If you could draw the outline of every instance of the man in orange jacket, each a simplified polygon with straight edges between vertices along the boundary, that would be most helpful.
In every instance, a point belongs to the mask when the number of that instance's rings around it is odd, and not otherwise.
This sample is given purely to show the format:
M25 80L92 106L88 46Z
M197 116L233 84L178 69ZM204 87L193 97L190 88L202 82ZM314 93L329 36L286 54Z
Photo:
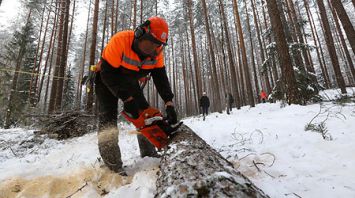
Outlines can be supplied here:
M100 154L103 160L108 167L115 172L123 172L120 150L118 143L117 114L117 103L120 98L123 102L123 110L121 113L127 120L133 123L142 135L138 135L138 140L141 157L148 156L157 156L154 146L160 148L166 145L168 135L178 127L170 127L177 123L177 115L172 100L174 96L171 90L164 64L163 48L167 45L168 35L168 25L164 19L160 17L151 17L133 31L122 31L115 34L102 52L100 71L97 72L95 82L95 90L99 107L99 121L98 142ZM161 97L165 103L166 115L164 119L160 111L150 106L147 101L139 84L139 79L146 77L149 73L152 77L156 88Z

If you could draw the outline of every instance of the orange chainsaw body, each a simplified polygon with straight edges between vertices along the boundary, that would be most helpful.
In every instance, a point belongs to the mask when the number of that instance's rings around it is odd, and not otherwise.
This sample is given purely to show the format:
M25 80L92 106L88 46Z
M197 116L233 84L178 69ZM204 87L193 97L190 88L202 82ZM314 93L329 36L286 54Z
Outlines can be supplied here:
M166 133L157 125L157 122L163 122L163 117L160 111L157 109L150 107L140 113L139 117L136 119L134 119L129 116L123 111L121 113L128 121L132 122L140 133L150 141L153 145L159 149L160 149L166 146L168 142L168 137Z

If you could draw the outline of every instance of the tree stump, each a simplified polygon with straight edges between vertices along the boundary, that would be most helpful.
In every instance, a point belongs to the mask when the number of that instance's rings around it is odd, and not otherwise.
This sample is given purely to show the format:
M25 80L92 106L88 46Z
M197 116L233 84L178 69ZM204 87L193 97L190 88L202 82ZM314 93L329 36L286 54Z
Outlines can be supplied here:
M190 129L186 126L182 125L176 134L171 138L171 142L168 147L163 156L160 165L157 182L156 181L157 191L155 197L238 197L242 198L247 197L268 197L263 191L258 188L247 178L234 168L232 164L223 157Z

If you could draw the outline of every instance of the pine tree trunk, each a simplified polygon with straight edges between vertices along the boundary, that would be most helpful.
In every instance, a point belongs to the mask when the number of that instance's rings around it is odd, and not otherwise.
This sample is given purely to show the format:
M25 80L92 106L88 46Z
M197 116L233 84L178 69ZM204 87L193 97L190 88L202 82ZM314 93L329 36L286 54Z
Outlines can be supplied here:
M220 91L219 92L220 86L218 80L217 73L215 55L214 50L212 42L212 39L210 26L208 18L208 13L206 4L205 0L201 0L204 14L205 24L208 42L209 46L209 50L211 54L212 70L214 81L213 86L214 94L216 95L215 100L216 101L214 109L219 112L222 112L221 100ZM200 97L203 94L201 93L197 95Z
M177 89L176 80L177 82L176 74L176 70L175 63L176 63L174 47L174 36L171 34L170 33L169 39L171 42L171 53L172 65L170 60L168 63L171 69L170 74L171 72L171 76L172 75L170 80L172 84L173 93L177 96ZM177 103L178 105L177 97L175 97L175 103Z
M115 6L115 0L112 0L111 11L111 38L114 34L114 30L116 29L117 23L115 25L115 9L114 4ZM109 0L105 0L107 1Z
M158 13L158 0L156 0L155 3L155 14L157 17Z
M61 53L60 66L58 83L55 102L55 110L57 111L61 111L62 106L62 102L64 83L64 79L66 71L67 63L67 53L68 41L69 21L70 4L70 0L65 0L67 1L63 1L63 7L65 7L65 10L63 34Z
M279 11L276 0L266 0L271 24L275 39L276 43L276 47L282 71L282 78L285 84L286 95L287 97L287 102L290 104L300 104L301 102L297 88L296 81L293 69L286 39L283 26L280 15L283 14Z
M346 44L344 36L341 29L338 17L336 12L334 8L335 7L331 7L332 14L333 16L337 31L339 35L340 40L345 54L347 61L348 62L352 77L352 81L354 82L355 78L355 71L353 62L350 54ZM331 5L329 0L328 0L328 4Z
M228 68L228 64L226 62L226 55L224 49L225 42L224 37L225 37L224 34L221 34L220 48L219 49L217 43L216 46L217 54L222 54L222 58L219 56L217 56L218 61L219 63L219 67L221 71L220 74L221 77L220 78L221 80L222 90L226 90L225 91L229 90L230 93L232 93L231 86L229 85L231 82L231 76L228 71L229 69L230 71L230 65ZM223 22L223 17L221 9L220 10L220 18L221 18L220 22L221 32L226 32L224 31ZM224 93L222 91L222 98ZM216 39L214 39L215 41L216 43Z
M251 0L251 3L253 12L254 24L256 29L257 37L260 49L259 52L261 58L261 62L264 63L265 61L265 52L264 47L262 41L260 32L261 32L259 25L259 17L256 11L255 2L255 0ZM265 80L266 92L268 94L272 91L271 88L269 77L267 71L265 71L265 73L261 75L264 76ZM266 62L267 66L265 67L269 68L269 64L267 63Z
M116 5L116 10L115 25L115 34L118 30L118 24L119 10L120 10L119 7L119 0L117 0Z
M287 1L284 3L281 1L277 1L278 9L280 14L281 20L283 24L286 40L289 44L298 43L297 34L295 29L293 25L295 23L291 15L290 7ZM293 49L289 51L291 58L292 63L301 70L306 71L305 67L301 53L298 49ZM288 15L286 15L282 13L286 13ZM288 18L285 17L287 16Z
M186 65L184 49L184 39L182 39L182 41L180 43L180 49L181 59L182 69L183 81L184 87L185 101L184 100L185 104L184 106L185 110L185 116L188 116L189 111L188 111L189 91L189 83L187 81L188 77L187 79ZM184 35L181 33L180 31L180 35Z
M234 169L233 165L224 158L191 130L188 126L183 125L172 139L168 149L164 154L160 163L160 170L158 174L158 178L156 183L157 191L155 197L160 197L164 198L169 197L232 197L247 198L251 197L260 198L268 197L262 190L257 187L247 178L238 171Z
M191 115L195 115L198 111L198 108L196 107L197 103L197 99L196 94L197 90L195 82L196 78L194 78L194 68L192 65L193 65L191 55L190 39L188 31L188 24L186 23L184 24L185 28L186 40L186 44L184 50L186 53L186 69L187 73L188 85L190 87L189 92L189 102L188 107L189 105L189 111ZM189 14L188 9L188 5L186 4L187 6L184 7L184 13L186 18L188 18Z
M240 109L240 106L245 106L246 104L246 97L245 97L247 90L246 92L246 87L244 71L244 67L242 61L242 56L240 40L239 36L238 36L237 37L238 42L237 40L238 46L237 50L238 52L238 68L236 72L237 72L238 80L238 82L240 90L239 100L240 98L239 106L237 102L237 109ZM238 29L236 27L236 31L238 32ZM237 32L237 36L238 34Z
M333 36L332 35L327 16L323 1L324 0L317 0L318 5L322 21L324 32L325 30L325 38L327 46L332 63L333 67L336 77L337 84L343 94L347 93L346 92L345 83L342 75L341 72L339 63L334 44Z
M189 76L191 75L192 77L192 72L189 71L189 68L191 71L191 61L188 53L190 48L188 47L189 45L189 38L187 29L188 29L186 24L185 23L186 37L186 45L184 40L183 42L183 48L185 59L185 71L186 77L187 95L187 115L193 115L194 109L195 108L192 104L193 100L193 96L192 91L193 87L190 82L190 80L193 78Z
M55 109L57 105L56 106L57 100L56 102L59 82L60 64L60 62L62 57L61 53L62 51L63 33L64 19L65 13L64 14L65 5L65 1L61 1L57 0L58 8L59 6L58 12L60 17L59 21L59 25L57 47L57 54L55 66L53 74L53 78L52 83L50 97L49 105L48 109L48 113L52 113L57 109Z
M311 30L314 42L315 48L316 46L317 55L322 72L323 77L325 85L325 88L330 88L331 86L330 80L327 67L325 65L325 60L322 46L321 45L317 31L315 26L313 17L310 11L309 6L308 0L303 0L304 2L305 7L309 22L310 22Z
M54 16L55 14L53 21L52 30L50 38L49 45L43 71L42 77L40 81L39 87L37 90L37 102L39 102L41 98L41 94L44 80L45 79L48 66L49 59L51 55L53 52L53 47L55 44L55 38L57 26L57 4L55 5ZM44 49L45 40L44 38L42 45L42 49L40 59L42 56ZM48 20L50 17L50 15L48 15ZM40 60L39 64L41 64L41 59ZM44 106L46 106L45 104Z
M332 70L328 70L329 72L329 79L332 85L331 87L333 88L337 87L337 85L335 75L333 69ZM316 10L317 19L319 23L322 28L320 28L322 32L323 35L326 35L325 31L323 27L323 20L322 22L321 17L318 10L317 12ZM323 60L324 64L326 67L327 68L329 61L325 59L327 58L330 59L330 56L328 56L326 57L325 49L324 51L321 50ZM323 39L324 41L323 43L321 39L320 38L319 36L318 40L321 47L321 41L326 47L326 43L325 39ZM313 5L317 5L316 0L311 0L313 1ZM314 26L316 30L316 23L314 23ZM333 82L335 83L334 85L332 84ZM325 48L320 48L323 49Z
M74 19L75 12L76 6L76 0L73 0L73 6L71 15L70 24L69 32L68 37L67 48L66 53L67 55L65 56L69 57L68 56L69 51L71 42L72 34ZM69 14L69 9L68 12Z
M28 101L31 107L35 105L35 100L32 99L36 96L32 96L32 93L35 93L37 88L37 81L40 71L40 65L39 63L37 67L37 62L39 55L38 55L40 48L41 39L42 35L42 32L45 15L46 6L43 6L43 10L41 16L41 20L40 31L37 44L34 62L34 65L32 71L30 84L30 88L28 97L29 99ZM48 21L47 19L46 24L45 31L43 39L45 40L47 28ZM50 11L49 13L48 11L48 19L49 17ZM43 48L42 49L43 51Z
M216 72L218 64L217 66L216 59L215 61L216 67L213 67L213 64L206 64L206 68L202 70L204 72L206 69L210 71L211 75L211 78L212 82L209 88L208 89L206 86L208 80L207 78L203 79L204 84L205 86L204 91L206 92L210 89L209 95L210 95L211 104L209 109L214 112L216 111L220 113L222 108L221 101L216 99L217 97L217 93L220 97L221 92L220 94L221 87L216 86L217 82L219 84L218 80L221 75ZM213 52L214 54L212 55L212 51L211 53L209 42L204 41L204 48L202 42L200 42L201 57L203 57L203 49L207 52L206 55L206 62L208 63L212 63L212 56L215 58L215 53L214 49L216 49L215 39L213 30L213 26L210 30L210 34L212 43ZM208 21L210 21L211 20L209 16L208 17ZM202 41L202 38L200 38L200 41ZM199 98L197 98L199 103ZM205 39L208 40L208 38Z
M251 60L253 69L254 77L254 84L256 93L255 96L257 101L260 102L260 98L258 96L260 92L258 79L257 74L257 72L255 62L254 49L253 38L250 25L249 15L247 7L247 4L245 0L244 0L245 10L247 21L247 28L249 35L249 40L251 49L250 50L251 56Z
M79 76L77 84L77 90L76 105L76 109L80 109L81 104L82 92L82 87L81 82L84 75L85 66L86 58L87 43L88 37L89 25L91 9L91 4L92 0L89 1L89 6L87 18L87 23L86 27L84 44L82 56L82 60L81 62Z
M295 8L293 1L294 0L288 0L289 6L291 12L290 12L293 19L293 23L296 31L297 39L298 37L298 42L302 44L306 44L303 38L303 36L301 30L301 26L300 28L298 17L296 13ZM308 71L314 73L315 73L314 68L311 67L311 60L308 59L307 51L303 46L301 50L302 52L304 62L305 60L305 65Z
M187 0L187 6L188 16L189 20L191 37L192 47L193 60L194 64L195 74L196 83L197 93L197 98L200 96L202 96L202 86L201 75L201 71L198 63L198 59L196 45L195 33L193 15L192 9L193 3L192 5L192 0Z
M273 56L271 57L270 58L271 66L269 70L270 70L270 76L272 80L271 79L272 85L273 87L275 84L279 79L279 77L277 67L275 63L274 56ZM269 29L266 17L266 13L263 5L262 8L262 9L264 21L264 25L266 30ZM269 35L268 38L269 43L271 43L271 35ZM266 46L265 42L264 45L265 46Z
M135 28L136 27L137 15L137 0L132 0L134 1L133 8L133 26L131 27Z
M308 60L309 58L310 64L310 70L308 71L313 71L314 75L315 73L315 72L313 60L311 54L311 50L309 49L306 50L307 56ZM308 38L307 40L308 35L306 33L306 28L305 30L306 25L297 25L300 26L303 39L304 39L305 44L308 44ZM300 6L301 3L299 2L296 3L297 11L297 16L301 17L302 22L303 20L303 19Z
M105 7L105 12L103 22L102 38L101 43L101 51L102 53L104 48L105 42L106 32L107 26L107 22L108 6L108 0L106 0Z
M54 47L52 47L50 53L48 51L47 61L46 59L45 67L47 67L49 61L49 66L47 80L45 92L44 97L44 101L43 112L47 111L48 113L49 111L49 107L50 105L47 106L49 88L50 82L50 78L55 75L53 75L51 74L55 71L51 71L53 70L53 65L55 65L55 63L53 61L55 52ZM54 34L53 37L53 41L52 45L53 46L56 44L57 40L57 36L59 27L60 17L59 18L60 13L59 8L60 10L60 5L58 1L57 0L55 10L56 8L55 14L55 18L54 22L55 24L53 27Z
M206 70L210 70L210 66L209 68L207 65L204 67L203 68L204 63L204 59L203 44L201 36L202 38L201 34L199 40L200 40L198 49L199 49L199 56L200 60L199 61L199 65L203 66L202 67L201 70L202 74L201 76L202 84L202 88L203 92L206 92L207 88L207 74ZM208 48L207 51L206 48L204 49L208 52ZM210 54L209 52L208 54Z
M331 0L331 3L335 10L343 26L345 32L347 36L349 42L355 56L355 31L353 26L348 15L347 14L340 0Z
M143 22L143 0L141 0L140 3L140 24L144 23Z
M344 50L344 49L340 40L340 36L337 28L335 24L335 22L332 17L330 20L330 21L332 29L335 29L334 36L335 47L337 51L339 54L341 60L339 60L339 63L341 67L341 69L344 68L344 70L342 71L344 74L344 80L345 82L345 77L346 75L350 83L351 80L352 82L352 77L351 73L349 69L349 65L347 59L346 61L346 56Z
M179 72L177 64L178 64L178 56L176 55L177 47L173 48L174 45L172 44L171 46L172 50L173 67L174 85L174 94L176 95L175 102L177 104L181 104L180 101L180 91L179 86L180 88L179 77ZM171 42L173 43L174 41L174 37L171 37ZM180 106L177 107L178 112L180 112L179 110Z
M280 13L285 13L285 14L281 16L281 21L283 22L285 29L286 37L288 41L288 42L292 43L293 42L299 42L297 37L297 33L295 28L295 24L296 22L293 17L291 13L290 5L289 4L289 0L288 0L281 2L277 2L279 7ZM290 25L285 25L288 24ZM300 58L302 58L301 56ZM286 18L283 18L284 17Z
M90 57L88 69L89 69L90 72L90 66L95 64L95 57L97 38L98 20L99 4L99 0L95 0L94 16L93 21L91 42L90 53ZM93 94L93 85L91 84L87 84L87 85L90 91L91 90L88 94L87 99L86 111L88 112L92 112L93 108L93 103L94 99Z
M248 97L248 101L250 106L253 107L255 106L255 102L254 100L252 87L251 83L250 72L248 66L246 51L244 39L244 35L243 35L240 17L238 7L236 0L233 0L233 7L234 13L236 20L236 28L238 28L238 32L240 41L240 44L242 55L243 68L246 86L246 89Z
M230 90L232 86L229 85L232 83L232 79L230 69L231 66L228 67L228 65L226 62L226 56L224 48L225 42L224 38L224 34L221 34L221 48L219 53L218 51L218 54L222 53L222 59L220 56L219 60L221 68L224 68L225 66L225 71L221 72L222 78L221 77L223 90L229 90L231 94L232 92L232 90ZM224 28L221 20L221 30L223 33L224 29ZM221 16L222 14L222 12L220 10ZM236 79L236 76L234 72L235 77ZM237 79L236 82L237 84ZM220 17L222 18L222 16ZM236 84L235 86L237 86ZM222 96L223 98L223 95Z
M176 95L175 102L176 104L180 104L179 95L180 97L179 86L178 68L177 65L178 61L176 60L178 59L176 55L176 48L178 48L173 46L176 46L172 43L174 43L174 38L172 34L171 40L172 44L171 46L172 50L172 54L173 64L172 63L173 71L173 86L174 94ZM179 109L181 107L177 107L178 112L180 112Z
M38 64L39 70L41 67L41 65L43 57L44 50L46 42L47 33L48 29L49 21L52 10L50 10L52 9L48 10L47 21L46 20L45 30L41 47L41 51L40 51ZM38 98L34 99L33 105L35 105L34 103L38 103L40 99L40 95L42 87L43 82L40 79L40 84L38 84L38 82L40 78L40 72L41 74L40 70L37 76L36 74L35 83L36 87L37 87L35 91L36 92L35 96ZM50 46L48 50L49 52L52 44L52 40L53 34L54 29L52 30L52 31L50 43ZM43 76L42 79L44 78L47 68L45 66L42 76ZM52 0L50 4L52 7L53 1L53 0ZM54 24L53 26L53 28L54 28ZM49 55L46 56L49 57ZM55 25L55 22L53 22L54 23Z
M225 14L224 5L222 0L219 0L219 6L220 4L222 18L224 30L224 35L226 39L226 43L228 56L229 66L231 77L231 86L232 90L231 94L234 96L236 103L237 108L239 109L240 107L240 99L239 97L240 91L237 85L236 69L236 65L234 61L231 46L231 42L229 36L228 26L228 22ZM227 89L226 92L225 94L227 94Z

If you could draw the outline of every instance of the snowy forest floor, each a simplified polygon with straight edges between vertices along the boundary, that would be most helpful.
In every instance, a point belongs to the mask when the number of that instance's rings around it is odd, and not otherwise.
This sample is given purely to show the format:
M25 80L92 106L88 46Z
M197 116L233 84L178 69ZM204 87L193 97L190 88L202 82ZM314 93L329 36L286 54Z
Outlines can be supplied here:
M192 129L233 164L238 169L266 193L272 197L355 197L355 105L354 101L342 104L326 102L304 106L296 105L284 106L280 103L271 103L259 104L254 108L244 107L239 110L233 109L231 115L216 113L209 114L204 122L201 116L192 117L184 119L184 123ZM123 160L128 176L122 177L107 170L100 159L97 144L96 133L91 133L82 137L60 141L33 136L33 130L17 128L5 130L0 128L0 197L154 197L155 189L156 174L159 168L159 159L146 157L142 159L139 155L138 146L135 136L127 133L133 129L132 125L121 124L120 129L120 143ZM338 94L338 90L328 90L322 93L324 99L329 100L334 99ZM349 96L355 96L355 88L348 88ZM306 125L313 126L313 130L305 130Z

